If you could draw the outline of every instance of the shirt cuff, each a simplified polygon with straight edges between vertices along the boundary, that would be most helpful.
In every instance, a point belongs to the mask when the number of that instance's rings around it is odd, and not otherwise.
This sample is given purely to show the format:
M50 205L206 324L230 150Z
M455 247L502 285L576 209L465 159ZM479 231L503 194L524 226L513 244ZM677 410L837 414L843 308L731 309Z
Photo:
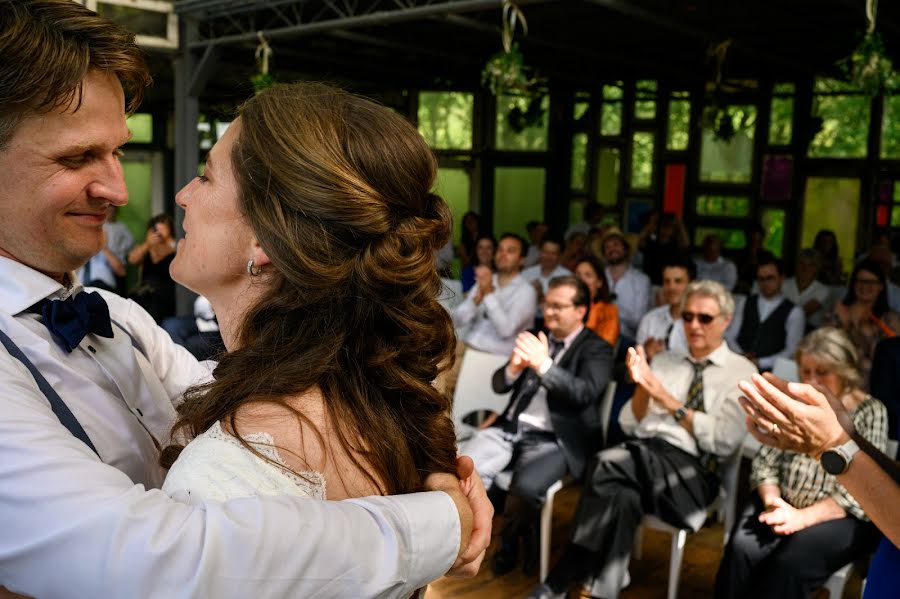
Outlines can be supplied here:
M540 366L537 371L538 375L542 377L546 374L549 369L553 366L553 360L548 357Z

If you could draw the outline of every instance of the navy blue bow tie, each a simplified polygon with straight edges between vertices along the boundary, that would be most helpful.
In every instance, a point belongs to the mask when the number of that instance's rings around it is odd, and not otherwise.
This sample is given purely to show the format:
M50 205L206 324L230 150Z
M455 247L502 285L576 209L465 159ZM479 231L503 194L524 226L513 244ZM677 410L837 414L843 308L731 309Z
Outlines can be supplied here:
M29 311L41 314L43 318L43 323L60 342L67 352L72 352L89 332L108 338L112 338L113 334L108 307L104 299L96 292L87 293L83 292L64 300L56 300L44 299L32 306Z

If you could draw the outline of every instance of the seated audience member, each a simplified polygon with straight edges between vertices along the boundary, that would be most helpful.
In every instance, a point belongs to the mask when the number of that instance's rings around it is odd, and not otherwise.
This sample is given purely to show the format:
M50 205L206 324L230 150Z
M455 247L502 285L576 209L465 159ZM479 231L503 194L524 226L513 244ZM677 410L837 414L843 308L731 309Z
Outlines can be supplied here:
M788 358L793 355L796 347L803 335L805 325L803 311L782 294L783 267L780 261L768 252L760 256L757 271L757 282L760 293L749 296L737 310L731 328L738 350L757 364L760 370L771 370L776 359L780 357Z
M538 263L541 243L548 231L548 226L544 223L536 221L529 221L526 225L526 229L529 239L529 248L525 258L524 267L527 268L533 266Z
M689 283L695 278L695 270L693 261L686 257L674 256L664 263L662 271L662 292L665 304L651 310L641 319L637 334L637 343L643 346L649 362L659 352L669 350L687 353L688 346L681 314L682 296Z
M834 571L870 552L877 541L876 531L857 502L817 460L802 454L762 445L753 460L750 483L755 490L736 522L717 574L715 596L724 599L738 599L742 597L804 598L825 582ZM887 411L882 403L863 391L857 351L849 337L840 329L825 327L810 333L798 346L797 357L801 382L823 386L838 399L852 420L855 430L880 451L884 451L887 439Z
M597 258L590 256L581 260L576 267L575 276L583 282L588 288L591 300L585 326L614 347L619 336L618 308L611 300L609 288L604 273L603 267Z
M137 287L131 290L130 297L140 305L159 323L166 317L175 315L175 284L169 273L169 267L175 256L176 244L174 237L174 223L168 214L159 214L149 219L145 240L133 248L128 256L128 263L140 267L140 281Z
M825 316L825 309L830 293L828 287L817 280L820 261L820 257L817 251L812 249L804 249L798 254L795 272L795 276L785 279L782 288L785 297L803 310L805 316L806 328L810 330L821 327Z
M878 264L869 260L865 260L856 265L851 275L846 296L836 305L833 312L827 320L829 324L844 329L859 350L861 368L864 378L867 382L876 346L882 339L895 337L900 331L900 315L890 310L887 301L887 282L881 269Z
M476 467L488 487L500 471L510 467L513 473L504 511L502 545L493 558L492 566L495 575L505 574L517 566L519 537L524 537L526 546L525 570L530 571L537 563L536 522L548 487L568 473L580 478L587 459L598 447L598 402L609 380L612 366L612 347L582 325L589 303L588 290L582 282L570 275L551 279L545 302L545 325L550 334L523 332L519 335L508 363L494 374L493 387L498 394L513 390L510 402L501 416L463 445L460 450L473 458Z
M734 292L746 295L750 295L757 273L757 267L761 256L768 253L763 247L763 243L765 232L761 224L757 223L752 223L747 230L747 244L745 249L741 253L736 261L738 272L738 281L734 288Z
M620 334L630 342L635 338L639 322L650 306L651 283L647 275L632 267L629 260L630 247L621 230L615 228L608 230L602 241L603 257L607 264L605 274L611 290L611 295L618 308L620 327Z
M538 307L536 315L536 326L541 326L543 318L541 306L551 278L573 274L570 270L561 266L560 262L565 245L563 241L555 236L549 235L544 237L540 247L538 264L523 270L522 277L534 286L537 296Z
M459 249L457 254L460 258L462 266L473 265L476 259L475 248L477 240L483 232L480 217L475 211L468 211L463 215Z
M507 233L500 237L494 259L496 271L492 272L487 266L480 265L475 268L476 284L471 288L463 302L454 308L451 315L457 328L468 328L464 339L457 340L456 357L452 367L441 371L435 383L438 389L450 394L454 391L463 355L468 347L494 354L508 355L513 351L518 334L532 326L537 306L535 289L521 275L521 267L527 248L526 242L518 235Z
M713 280L719 282L729 291L734 289L738 279L736 266L734 262L722 256L721 252L722 248L721 238L715 234L704 237L702 248L702 256L695 260L698 279Z
M194 303L194 314L190 316L175 316L164 319L162 326L170 336L174 342L186 348L199 360L209 360L225 350L216 316L209 301L203 296L198 296Z
M86 287L95 287L118 293L123 291L120 281L124 281L126 274L126 257L134 242L134 238L125 224L117 221L118 206L109 203L107 210L107 219L103 226L105 238L105 244L102 250L91 258L76 274Z
M663 213L653 212L640 233L638 245L643 254L643 271L650 278L652 285L662 285L662 266L666 259L686 253L690 247L690 240L682 221L673 213Z
M475 247L476 263L464 266L461 270L461 278L462 288L464 292L468 292L475 283L475 270L477 266L485 266L493 271L494 267L494 256L496 249L496 243L492 235L488 234L481 234L477 239Z
M576 513L569 543L544 584L537 587L530 597L543 598L564 597L569 587L592 575L602 580L605 589L620 589L636 531L647 512L676 527L697 530L706 519L706 509L719 493L719 478L709 467L738 451L746 433L737 384L757 371L750 361L729 349L722 337L734 310L733 298L720 284L710 281L694 281L686 289L682 312L689 346L689 353L663 352L649 365L642 347L628 349L627 366L637 386L634 394L619 414L622 428L635 439L600 452L592 463Z
M821 259L821 266L818 277L819 281L828 286L843 285L843 266L839 253L838 242L834 231L824 229L817 232L813 244L813 249L819 252Z
M589 250L587 243L589 230L584 231L578 229L567 232L565 237L564 250L559 263L570 272L574 272L574 268L580 260L589 255Z

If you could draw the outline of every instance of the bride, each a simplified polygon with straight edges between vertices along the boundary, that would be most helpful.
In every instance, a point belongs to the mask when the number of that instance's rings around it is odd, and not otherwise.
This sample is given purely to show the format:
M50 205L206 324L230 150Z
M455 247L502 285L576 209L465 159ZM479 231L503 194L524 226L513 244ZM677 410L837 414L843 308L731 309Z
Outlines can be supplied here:
M455 338L449 317L436 300L441 283L434 266L434 254L449 238L451 224L448 206L430 191L436 174L436 160L420 135L404 118L377 104L321 84L303 83L271 87L245 103L238 116L209 154L204 173L181 190L175 200L185 210L184 232L170 271L175 280L209 299L218 317L227 352L220 358L213 381L190 389L179 408L171 445L163 451L162 464L170 468L163 490L184 501L285 493L331 499L420 491L429 472L456 472L455 438L448 399L431 386L441 362L449 359Z

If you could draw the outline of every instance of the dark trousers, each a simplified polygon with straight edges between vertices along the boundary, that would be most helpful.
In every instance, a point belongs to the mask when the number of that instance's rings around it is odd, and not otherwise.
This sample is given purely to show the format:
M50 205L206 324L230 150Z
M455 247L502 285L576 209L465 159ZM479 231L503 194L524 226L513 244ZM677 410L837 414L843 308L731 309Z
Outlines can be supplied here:
M504 520L503 539L507 542L512 542L536 521L543 505L547 489L567 473L568 467L564 456L553 433L525 430L516 442L510 466L513 473L504 509Z
M846 564L863 556L874 549L878 536L873 525L850 516L817 524L790 535L783 536L775 534L768 525L759 522L758 517L763 510L763 505L758 493L754 492L737 521L717 573L715 597L723 599L738 599L742 597L787 598L804 598L827 581L831 574Z
M576 512L572 534L562 557L548 577L547 582L555 592L560 592L590 576L610 576L614 578L613 585L621 583L625 564L632 549L635 534L645 513L651 514L676 527L696 529L705 521L706 508L718 494L719 478L706 469L697 458L659 439L642 439L629 441L601 452L597 455L585 481L583 493ZM608 565L615 562L623 565L612 574Z

